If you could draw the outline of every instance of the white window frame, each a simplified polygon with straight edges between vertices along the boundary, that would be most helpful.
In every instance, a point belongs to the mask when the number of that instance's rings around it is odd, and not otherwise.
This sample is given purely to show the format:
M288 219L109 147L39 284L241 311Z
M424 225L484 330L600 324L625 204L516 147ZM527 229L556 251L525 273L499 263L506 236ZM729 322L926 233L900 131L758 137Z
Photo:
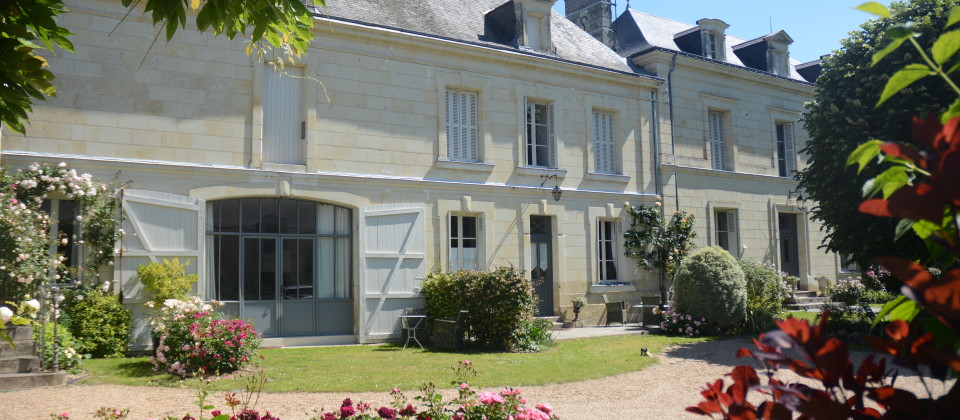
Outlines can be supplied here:
M524 116L525 126L525 134L524 161L526 166L542 168L557 169L557 142L555 133L556 129L554 105L552 102L540 101L529 99L525 99ZM540 162L536 152L536 148L546 147L546 162ZM536 121L536 107L544 106L545 121ZM536 140L541 130L546 130L545 136L547 143L546 145L537 144Z
M619 262L619 240L620 226L618 220L606 219L598 219L597 226L597 278L599 283L610 283L622 281L619 277L621 267ZM607 269L607 263L612 263L616 272L611 276ZM605 228L608 224L610 227L610 233L611 237L606 237ZM610 245L608 250L607 244Z
M789 122L776 122L775 127L778 176L782 177L791 178L793 173L796 169L796 162L797 158L795 145L794 124Z
M447 240L448 252L448 269L453 270L460 269L479 270L481 265L482 233L482 217L478 214L459 214L455 213L448 216L448 236ZM463 259L465 252L464 240L473 240L475 244L475 258L471 266L468 260ZM463 218L471 218L475 219L475 232L473 237L465 236L463 230L464 225ZM457 240L457 247L452 246L453 240ZM453 228L455 218L457 221L457 229ZM457 252L453 252L456 248Z
M711 59L723 61L725 57L724 50L724 35L715 31L709 30L704 30L701 35L703 40L703 56Z
M789 69L789 55L787 51L776 48L770 48L768 51L768 71L776 75L787 77L789 76L788 67Z
M738 257L739 253L738 216L736 209L723 208L714 210L715 238L716 244L730 252L733 256Z
M596 173L607 174L620 174L618 154L617 155L615 136L616 131L615 124L615 113L607 111L593 110L593 136L594 170Z
M453 161L475 163L480 163L479 145L478 108L479 99L477 92L447 88L446 93L446 110L445 117L447 149L447 159Z
M853 260L851 255L839 255L839 269L840 273L859 273L860 269L856 262Z
M727 112L711 109L707 113L708 139L711 158L711 168L717 170L730 170L730 166L727 159L726 140L726 118Z

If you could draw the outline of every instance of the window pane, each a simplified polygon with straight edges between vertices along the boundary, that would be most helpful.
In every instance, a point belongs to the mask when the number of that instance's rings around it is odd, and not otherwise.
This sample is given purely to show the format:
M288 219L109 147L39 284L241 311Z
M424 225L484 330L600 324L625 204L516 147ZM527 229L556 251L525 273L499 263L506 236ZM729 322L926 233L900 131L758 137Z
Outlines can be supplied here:
M241 260L240 257L239 236L219 236L215 238L215 265L218 269L217 277L218 281L218 299L232 301L239 300L240 292L240 278L239 265Z
M477 246L477 240L475 239L464 239L463 242L463 248L474 248L474 250Z
M279 199L269 198L267 199L261 199L261 213L262 233L279 233Z
M260 265L260 239L248 238L244 240L244 286L243 295L245 300L259 300L259 295L260 283L259 279Z
M338 207L334 207L336 216L336 226L335 233L339 235L347 235L351 233L351 228L352 224L351 213L349 209Z
M300 288L299 295L299 299L309 299L313 298L313 275L315 262L314 261L314 247L315 241L311 239L302 239L298 241L299 250L298 255L299 260L298 271L299 284Z
M298 201L299 211L299 233L304 234L315 234L317 227L317 204L309 201Z
M251 232L255 233L260 232L260 204L259 199L253 198L242 199L242 232Z
M349 277L351 267L350 263L351 259L351 255L350 248L351 242L349 238L337 238L336 241L336 293L334 297L343 299L351 297L350 288L350 281Z
M330 205L320 205L320 222L319 226L320 234L335 234L335 224L334 207Z
M450 224L451 224L450 228L451 236L454 237L460 237L460 230L459 228L460 216L451 216L450 219Z
M282 277L283 299L298 299L299 284L298 279L298 251L297 240L293 239L284 239L282 242Z
M465 238L477 238L477 217L463 217L463 230L462 236Z
M240 232L240 214L241 200L225 200L215 204L214 211L215 222L214 225L214 231L223 232ZM216 210L219 203L219 220L216 219L218 214Z
M298 233L298 200L282 199L279 201L280 233Z
M334 284L335 271L334 268L334 243L335 239L330 237L321 237L319 240L319 259L318 263L317 294L318 298L330 299L335 297Z
M260 300L272 300L276 299L276 288L277 274L276 269L277 257L276 253L277 239L261 239L260 289Z

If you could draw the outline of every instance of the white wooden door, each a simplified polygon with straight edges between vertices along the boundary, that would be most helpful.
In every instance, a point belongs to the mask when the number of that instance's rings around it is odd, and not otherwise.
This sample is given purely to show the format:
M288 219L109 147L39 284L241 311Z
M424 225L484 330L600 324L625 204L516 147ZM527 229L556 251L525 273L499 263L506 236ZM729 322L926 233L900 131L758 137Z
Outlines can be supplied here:
M195 286L195 294L206 298L203 266L205 262L203 247L205 231L205 201L196 198L153 191L127 189L117 192L121 200L123 237L117 246L121 251L114 264L114 289L123 293L124 304L135 313L135 321L133 336L135 345L149 343L151 330L141 315L145 310L144 303L153 297L142 288L137 275L137 268L143 264L176 258L182 263L189 262L187 273L200 273L201 279Z
M362 208L360 216L360 326L360 343L377 341L400 336L399 317L406 308L422 307L423 301L419 293L425 270L425 248L424 209L422 204L392 204Z

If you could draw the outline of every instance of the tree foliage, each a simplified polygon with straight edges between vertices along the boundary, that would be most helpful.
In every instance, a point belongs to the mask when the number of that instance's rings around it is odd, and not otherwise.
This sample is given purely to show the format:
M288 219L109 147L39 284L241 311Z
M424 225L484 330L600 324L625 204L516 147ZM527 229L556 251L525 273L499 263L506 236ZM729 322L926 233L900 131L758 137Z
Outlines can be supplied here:
M131 8L142 7L150 14L155 25L160 25L168 42L180 28L186 28L188 12L196 13L195 23L200 31L208 31L233 39L240 34L250 36L246 54L256 54L258 59L276 58L281 64L305 53L312 38L313 19L311 9L306 5L325 6L324 0L123 0L122 4ZM41 50L55 51L55 46L72 53L75 49L69 40L70 31L58 24L56 17L66 11L61 0L0 0L0 124L22 134L34 100L45 100L47 96L55 96L54 75L48 68L48 62L37 53Z
M818 204L811 212L812 219L821 221L826 232L823 246L830 251L852 256L861 266L866 266L871 258L879 255L898 254L911 259L926 258L926 249L915 235L905 235L895 241L890 240L898 221L871 217L857 211L864 184L882 171L880 167L869 167L858 174L855 168L846 166L846 158L861 143L872 138L909 139L911 117L943 113L955 98L941 78L925 78L913 83L875 108L888 81L899 71L909 65L923 64L923 60L912 47L896 45L887 57L872 66L874 54L891 44L891 35L905 30L918 33L916 42L929 52L946 22L952 5L960 4L959 0L913 0L891 4L891 18L881 18L868 21L841 42L842 48L824 60L822 72L816 83L814 101L808 105L804 120L810 139L802 152L808 156L808 166L798 174L801 189ZM902 22L914 22L907 28Z

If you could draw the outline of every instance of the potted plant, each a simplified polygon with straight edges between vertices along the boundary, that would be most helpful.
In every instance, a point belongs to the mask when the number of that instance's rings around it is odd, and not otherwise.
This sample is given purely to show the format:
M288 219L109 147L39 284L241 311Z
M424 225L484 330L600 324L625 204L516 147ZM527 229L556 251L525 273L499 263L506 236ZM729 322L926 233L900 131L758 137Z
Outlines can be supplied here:
M579 315L582 309L587 305L587 301L585 297L580 296L572 299L573 309L575 316L573 322L575 323L579 321Z

